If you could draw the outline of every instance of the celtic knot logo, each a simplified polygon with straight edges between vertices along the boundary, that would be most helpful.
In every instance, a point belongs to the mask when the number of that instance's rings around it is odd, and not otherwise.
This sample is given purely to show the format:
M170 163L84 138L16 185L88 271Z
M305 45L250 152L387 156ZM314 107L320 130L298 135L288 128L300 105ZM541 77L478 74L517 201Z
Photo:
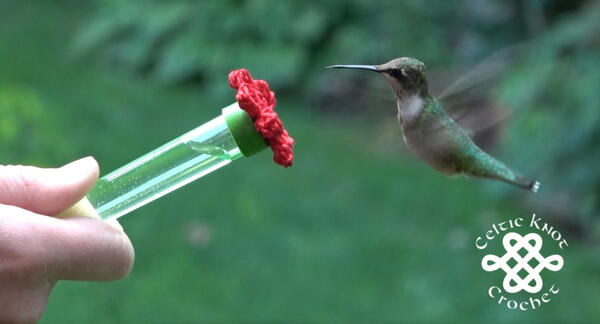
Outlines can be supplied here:
M486 271L490 272L502 269L506 274L503 281L504 290L509 293L516 293L524 290L529 293L537 293L542 289L543 283L540 272L545 269L552 271L559 271L563 266L563 258L557 254L544 258L540 253L543 244L542 239L537 233L530 233L524 236L514 232L509 232L503 238L503 246L507 253L502 256L498 256L491 254L486 255L482 260L482 268ZM527 274L524 277L518 274L524 270Z

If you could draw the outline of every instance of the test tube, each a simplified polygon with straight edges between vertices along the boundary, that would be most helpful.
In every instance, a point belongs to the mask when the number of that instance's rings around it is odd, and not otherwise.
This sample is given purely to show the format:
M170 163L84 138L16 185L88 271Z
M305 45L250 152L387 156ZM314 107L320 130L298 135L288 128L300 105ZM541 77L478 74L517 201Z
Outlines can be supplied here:
M187 184L212 172L242 157L248 157L265 149L269 146L255 129L252 119L235 103L223 109L221 115L188 132L102 177L83 200L58 216L66 216L78 209L94 209L97 215L104 220L117 219Z

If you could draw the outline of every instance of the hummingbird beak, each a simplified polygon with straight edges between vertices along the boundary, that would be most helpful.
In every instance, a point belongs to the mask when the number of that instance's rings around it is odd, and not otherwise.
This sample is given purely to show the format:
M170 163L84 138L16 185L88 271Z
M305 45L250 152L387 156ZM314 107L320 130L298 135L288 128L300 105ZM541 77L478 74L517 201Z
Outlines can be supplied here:
M350 69L357 69L374 71L376 72L380 72L380 71L376 65L332 65L332 66L325 67L327 68Z

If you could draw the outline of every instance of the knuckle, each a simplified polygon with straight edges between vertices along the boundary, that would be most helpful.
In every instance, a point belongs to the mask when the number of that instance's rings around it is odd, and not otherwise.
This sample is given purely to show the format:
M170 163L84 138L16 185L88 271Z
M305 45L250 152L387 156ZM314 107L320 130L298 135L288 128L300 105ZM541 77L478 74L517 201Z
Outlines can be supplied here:
M40 186L40 180L38 176L38 169L32 166L14 165L0 166L0 173L2 180L2 187L6 189L3 191L14 196L18 195L19 201L26 204L33 200L36 193Z
M20 184L23 186L27 189L29 189L37 187L39 183L37 179L37 177L31 176L35 173L36 168L29 166L18 166L15 173L18 178Z
M37 173L37 168L32 166L18 165L8 165L0 167L0 170L3 174L9 177L12 177L14 182L19 185L27 187L35 187L38 183L35 176L31 176Z

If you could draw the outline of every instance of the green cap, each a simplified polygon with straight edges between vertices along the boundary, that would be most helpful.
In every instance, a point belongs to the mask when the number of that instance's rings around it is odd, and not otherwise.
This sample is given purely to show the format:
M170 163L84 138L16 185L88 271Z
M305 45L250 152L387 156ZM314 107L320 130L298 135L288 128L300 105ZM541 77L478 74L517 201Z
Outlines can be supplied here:
M222 114L225 119L228 128L231 133L236 144L245 157L249 157L263 150L269 146L257 131L252 120L246 112L239 107L237 102L222 109Z

